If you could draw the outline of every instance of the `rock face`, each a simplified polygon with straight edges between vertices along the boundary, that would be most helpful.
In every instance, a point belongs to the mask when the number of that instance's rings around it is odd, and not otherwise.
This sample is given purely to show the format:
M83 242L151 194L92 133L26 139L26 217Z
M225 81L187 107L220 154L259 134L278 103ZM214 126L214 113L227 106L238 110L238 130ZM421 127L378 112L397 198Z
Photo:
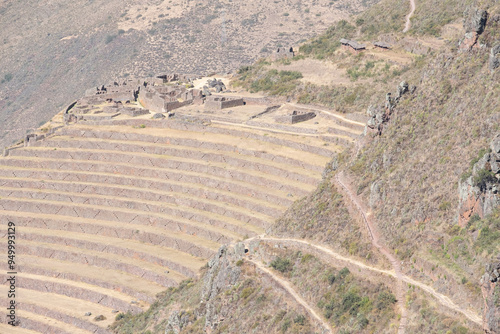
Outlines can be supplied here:
M475 7L468 7L464 13L464 18L463 25L466 32L465 37L463 41L461 41L460 48L464 50L470 50L473 48L478 47L477 41L479 36L483 33L486 26L488 15L487 11L479 9Z
M490 53L489 62L489 68L492 72L493 71L500 67L500 42L497 42L491 49Z
M499 194L500 186L497 179L500 175L500 135L497 135L493 140L490 145L491 152L486 154L478 160L478 162L473 166L472 173L466 180L459 180L459 225L463 227L466 226L472 216L476 214L481 218L491 213L500 203L500 196Z
M480 280L484 303L483 324L485 333L500 333L500 287L499 283L500 275L500 262L498 258L496 263L487 265L486 268L485 273Z
M201 318L205 317L205 333L210 333L222 323L231 310L225 307L217 309L215 302L218 295L224 291L233 287L237 282L240 276L241 269L233 264L245 255L245 245L241 243L237 243L233 248L221 247L218 252L208 263L208 271L204 277L202 292L201 293L202 299L199 306L194 312L182 311L175 311L170 314L165 330L165 334L178 334L187 324L192 323Z
M392 113L399 102L404 95L409 92L413 94L417 88L414 86L410 86L405 80L399 84L397 88L396 96L397 97L393 98L391 93L386 93L386 101L384 107L380 106L376 106L370 105L367 111L368 116L370 117L365 128L365 136L368 132L368 129L376 130L377 134L382 135L383 125L388 122Z

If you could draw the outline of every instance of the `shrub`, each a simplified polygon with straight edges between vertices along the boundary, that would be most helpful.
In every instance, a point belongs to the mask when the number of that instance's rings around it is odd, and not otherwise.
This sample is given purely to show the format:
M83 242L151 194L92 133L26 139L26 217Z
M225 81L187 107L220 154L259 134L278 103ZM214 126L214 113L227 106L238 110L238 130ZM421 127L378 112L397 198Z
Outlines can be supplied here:
M498 181L493 172L483 169L481 169L473 178L473 185L479 187L481 191L483 191L487 189L487 184L490 183L497 183Z
M254 288L252 287L247 287L242 290L241 295L240 295L242 299L246 299L254 292Z
M306 320L305 316L301 315L298 315L298 316L294 318L294 323L298 324L302 326L304 325Z
M116 35L107 35L106 38L105 43L108 44L112 42L116 37Z
M276 259L271 262L270 266L276 270L280 271L280 272L284 273L291 270L292 266L292 264L289 259L278 257Z
M397 302L396 298L392 293L388 292L383 292L378 295L377 299L376 306L379 310L383 310L384 309L393 306L391 305Z

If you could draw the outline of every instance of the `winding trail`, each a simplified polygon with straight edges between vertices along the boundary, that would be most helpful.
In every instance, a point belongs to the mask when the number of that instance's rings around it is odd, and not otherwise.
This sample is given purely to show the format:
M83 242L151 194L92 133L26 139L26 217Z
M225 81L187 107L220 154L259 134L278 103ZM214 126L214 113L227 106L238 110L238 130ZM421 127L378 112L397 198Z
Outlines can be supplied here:
M245 243L255 240L274 242L282 242L295 243L302 250L313 248L327 255L336 260L351 264L361 268L392 277L398 279L396 272L393 270L385 270L368 265L362 262L342 255L323 245L301 239L272 237L264 235L261 235L244 240ZM466 310L457 305L448 297L438 292L433 288L410 277L403 274L401 274L401 279L402 281L418 287L429 294L435 297L439 303L448 308L464 315L471 321L482 327L482 317L473 310ZM282 279L278 282L285 282Z
M334 333L332 328L327 321L318 315L315 309L308 305L306 301L295 291L289 282L281 278L275 274L264 265L260 262L252 259L246 259L251 262L262 271L269 275L273 279L281 285L292 297L310 313L312 317L316 319L327 331L329 333Z
M406 20L405 27L403 31L403 33L405 33L409 30L411 26L411 22L410 20L414 13L416 8L415 1L416 0L410 0L410 4L411 8L410 13L406 16Z
M398 334L404 334L406 330L406 326L408 321L408 314L405 302L405 290L403 282L403 277L400 262L392 253L389 249L380 243L379 234L377 228L373 222L369 217L368 211L364 209L358 196L356 196L350 187L350 184L342 172L335 175L335 181L346 194L348 198L352 201L360 213L367 229L370 235L372 244L389 260L394 270L397 280L396 292L397 302L401 311L401 318L398 330Z

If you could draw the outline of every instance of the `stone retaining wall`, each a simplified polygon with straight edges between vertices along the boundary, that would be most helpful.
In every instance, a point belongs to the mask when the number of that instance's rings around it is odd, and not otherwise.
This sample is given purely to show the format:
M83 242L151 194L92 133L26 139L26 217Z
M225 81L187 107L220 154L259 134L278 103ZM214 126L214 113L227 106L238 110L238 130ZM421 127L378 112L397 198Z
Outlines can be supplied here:
M177 187L176 193L183 195L171 195L174 193L173 188L168 189L162 188L162 190L167 190L167 194L159 194L146 190L134 190L126 188L113 186L106 182L98 184L79 184L71 182L63 183L40 182L36 180L31 181L25 180L15 180L3 179L0 175L0 185L4 187L28 189L27 188L43 190L44 189L57 191L63 193L67 192L77 194L87 194L91 197L94 195L111 196L115 196L119 198L125 198L129 201L135 202L139 201L152 201L162 203L170 203L176 205L183 205L208 212L216 213L223 216L245 221L249 221L252 217L242 212L237 209L201 201L197 199L188 198L184 198L183 194L187 194L191 189L197 193L194 195L203 198L212 192L206 191L202 191L198 188ZM279 210L272 210L271 208L258 205L253 205L250 210L268 215L274 213L278 214L283 212ZM236 201L236 203L245 202L228 196L223 196L223 198L213 198L222 203L226 198ZM266 221L260 221L254 220L253 224L257 226L266 227L270 224ZM74 203L81 202L78 198L76 199L69 197Z
M166 288L178 285L176 281L164 275L161 275L153 271L141 268L140 266L124 263L85 253L77 253L70 251L55 249L43 246L32 245L28 243L26 244L19 244L17 248L19 254L31 255L44 258L60 260L82 265L88 265L125 272L137 277L144 279L145 285L147 281L156 283ZM56 240L60 243L68 240L68 246L72 244L70 239L59 237L53 237L21 232L20 235L25 241L44 242L50 242ZM106 245L100 245L101 249ZM21 273L21 266L19 270Z
M124 312L129 312L136 314L142 312L142 309L136 306L131 305L124 301L98 292L61 283L48 281L40 281L35 279L19 276L16 285L17 287L36 291L53 293L67 296L68 297L82 299L114 309L122 310ZM8 276L0 273L0 281L5 282Z
M75 333L70 333L59 328L50 325L45 323L41 323L37 321L23 317L22 322L20 322L18 326L25 329L30 330L41 333L60 334L73 334ZM3 323L7 324L9 320L5 317L7 313L2 310L0 313L0 318L2 318Z
M17 309L29 312L72 325L81 329L89 331L95 334L111 334L111 332L106 329L91 323L91 318L87 321L76 318L41 306L35 305L25 301L22 301L16 305ZM24 322L29 319L23 318L20 324L21 328L31 329L41 333L58 333L57 329L53 327L49 329L47 325L34 322L30 324L33 326L40 326L35 328L29 328L24 326ZM0 298L0 303L4 303L1 305L8 305L9 301L4 298Z
M319 180L308 176L290 171L284 168L274 166L263 163L230 156L220 153L212 153L180 148L173 146L163 146L141 145L130 143L124 143L100 142L81 140L56 140L40 143L40 146L58 148L57 152L62 152L60 149L76 148L80 150L100 150L117 151L117 154L129 154L133 152L144 154L159 155L189 159L227 164L236 167L241 168L240 170L248 169L266 173L270 175L283 176L289 179L313 185L317 184ZM72 156L80 155L80 151L73 151ZM163 158L157 158L153 156L152 159L166 160ZM15 152L13 156L19 155L19 152ZM112 153L106 153L107 156ZM32 154L27 152L25 154ZM84 154L88 152L81 152Z
M169 128L178 130L200 132L205 132L222 134L258 140L296 149L320 155L331 158L336 153L327 149L283 139L261 135L250 132L237 129L230 129L213 126L205 126L202 121L193 120L184 122L171 119L166 119L162 120L118 120L95 122L85 122L86 125L101 126L119 125L134 126L141 126L143 123L146 127L161 128ZM359 126L354 127L359 129Z
M221 167L194 162L176 161L172 159L156 158L146 158L132 154L118 153L84 152L67 152L59 150L53 151L38 151L16 150L10 156L29 157L41 158L37 161L27 160L20 164L25 167L61 169L66 170L101 172L101 171L116 172L127 175L138 175L168 179L170 170L179 170L196 173L212 175L223 178L227 178L276 189L285 192L294 193L304 197L308 193L298 186L293 186L264 176L268 169L261 171L260 176L247 173L240 168L228 169ZM318 184L319 180L300 175L288 173L280 177L285 178L289 176L296 181L314 186ZM17 161L11 158L5 161L0 161L4 165L16 165ZM136 172L138 168L133 166L143 167L140 174L135 174L131 171ZM150 172L142 173L148 168ZM133 173L125 173L126 169ZM45 159L54 159L53 161Z
M23 198L31 200L39 200L39 203L43 204L47 201L52 201L61 202L61 205L66 206L72 203L75 207L78 203L92 211L99 210L96 217L101 219L106 216L107 220L116 221L113 218L115 209L128 213L132 210L142 212L147 215L167 221L170 227L176 227L189 234L193 233L211 238L217 238L212 240L224 240L229 241L230 239L222 234L214 231L210 232L203 232L197 229L204 229L204 226L189 225L192 222L197 222L210 226L215 226L242 235L254 235L255 233L241 226L235 224L239 222L227 222L212 216L206 216L201 213L194 212L193 208L201 211L212 212L238 220L241 224L246 223L258 225L270 225L260 219L238 212L214 205L200 203L196 201L183 198L173 199L174 203L180 206L185 206L187 209L177 208L176 206L170 207L149 203L144 203L142 200L105 198L95 197L92 193L90 196L64 193L54 193L39 191L34 192L31 190L9 190L0 188L0 197ZM175 219L176 217L184 219L187 223ZM162 215L172 216L172 218L166 218ZM136 214L139 219L143 214ZM117 193L120 189L115 189ZM105 210L108 208L112 210Z
M20 200L0 199L0 206L4 211L34 213L40 213L41 210L44 214L72 217L80 217L99 221L98 210L78 207L73 208L69 205L49 204L38 204L35 202L25 202ZM179 239L168 235L160 235L149 233L148 238L152 240L149 243L176 249L198 257L207 258L213 254L213 250L197 245L193 242ZM153 225L160 228L165 228L166 232L171 231L178 231L179 227L178 223L164 220L146 215L124 215L117 211L111 210L104 210L109 216L102 219L123 223L145 225ZM184 230L181 232L190 235L196 235L196 232L207 235L207 239L222 243L221 239L229 239L217 233L211 232L198 228L190 228L188 231ZM114 232L115 228L110 230ZM141 234L148 232L142 232Z
M126 286L118 285L113 284L106 281L66 272L55 271L45 268L36 267L32 267L28 265L19 265L18 271L23 273L51 277L56 277L65 280L69 280L77 282L81 282L93 285L112 290L119 291L127 295L150 304L154 303L156 299L153 297ZM176 286L177 284L171 285Z
M73 232L98 235L111 238L118 238L124 240L132 240L152 245L173 248L164 245L164 237L151 233L142 232L137 234L136 229L126 228L115 228L104 225L99 225L99 221L94 224L87 224L65 220L64 217L44 218L21 217L16 215L11 217L12 221L15 221L17 225L26 227ZM158 257L153 254L138 251L131 248L125 248L120 246L110 245L106 247L97 242L84 241L80 242L67 238L66 240L77 247L92 250L100 249L101 253L107 253L132 258L166 267L187 277L193 278L197 276L198 272L194 271L180 263ZM210 254L214 252L209 250ZM33 241L38 242L35 238ZM60 239L55 240L60 242Z
M342 130L337 128L333 128L329 127L327 130L328 132L336 135L340 135L350 137L355 139L356 138L360 136L360 135L355 133Z
M89 138L108 139L128 141L138 141L159 144L167 144L175 146L185 146L202 149L207 149L221 151L235 152L240 154L273 161L279 163L290 165L298 166L304 169L322 173L324 166L320 166L312 165L297 159L289 158L260 151L249 150L228 144L210 142L186 138L180 138L165 136L160 137L146 134L131 133L115 132L99 130L83 130L67 127L60 131L60 135L65 136L69 136L81 138Z
M46 203L41 199L37 201L29 201L22 199L9 199L1 198L0 205L5 211L15 208L17 209L12 211L39 213L54 215L59 215L89 219L93 219L118 222L129 224L150 225L165 229L167 231L177 231L184 234L191 235L195 235L205 239L220 243L230 243L233 239L219 232L207 230L202 227L196 226L166 218L150 213L139 214L136 212L128 212L124 209L120 210L116 210L111 207L105 206L90 205L72 206L71 202L67 203L63 202L59 203Z
M290 132L294 132L298 134L317 134L317 129L302 128L291 126L287 126L282 124L270 123L261 122L255 121L247 121L246 124L254 126L262 127L272 129L280 130Z
M133 175L142 175L146 177L139 176L131 177L124 175L114 175L116 169L110 168L111 172L105 173L96 172L90 173L83 171L61 171L57 168L51 169L47 166L42 169L32 171L28 169L0 169L0 175L6 177L32 178L50 180L60 180L78 182L100 182L106 184L115 184L145 188L150 188L160 190L168 189L174 186L172 182L180 182L192 185L199 184L214 189L214 192L207 192L201 189L208 198L217 198L218 194L215 190L219 189L223 191L230 192L244 196L264 200L270 203L287 207L292 204L292 200L284 197L277 196L258 190L244 186L238 183L231 182L231 180L218 179L201 175L199 176L175 172L170 172L167 176L153 180L147 178L150 172L155 175L150 169L132 169ZM4 160L0 160L0 165L8 166L15 165ZM23 168L29 168L29 164L22 161ZM174 189L185 189L180 185L181 188L171 188ZM248 203L243 198L242 203Z

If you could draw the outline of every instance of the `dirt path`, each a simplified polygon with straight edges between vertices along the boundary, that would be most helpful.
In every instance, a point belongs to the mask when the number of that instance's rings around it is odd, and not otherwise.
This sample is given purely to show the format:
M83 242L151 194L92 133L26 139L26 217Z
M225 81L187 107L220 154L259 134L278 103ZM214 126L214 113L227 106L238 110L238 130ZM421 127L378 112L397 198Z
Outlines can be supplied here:
M325 328L327 333L334 333L334 332L330 325L318 315L314 308L308 305L306 301L294 290L289 282L281 278L275 274L264 265L258 261L253 259L246 259L254 264L262 271L269 275L274 280L280 284L301 306L305 308L310 315L314 318Z
M411 9L409 14L406 16L406 20L405 27L403 31L403 33L405 33L409 30L411 26L411 22L410 20L414 13L416 8L415 1L416 0L410 0Z
M350 183L344 175L343 173L337 173L335 177L335 181L346 194L356 207L360 213L371 237L372 244L388 259L392 266L396 275L397 280L396 295L401 312L401 316L400 325L398 329L398 334L402 334L405 333L408 317L405 302L405 292L400 262L387 247L383 246L379 241L379 234L376 226L370 218L366 209L364 209L361 201L350 188Z
M261 235L244 240L247 242L254 240L268 241L275 242L284 242L295 243L301 250L305 250L308 248L314 248L336 260L352 264L361 268L392 277L398 278L396 272L393 270L386 270L370 266L362 262L342 255L325 246L309 241L301 239L272 237L264 235ZM480 316L472 310L465 310L456 304L448 297L436 291L435 289L408 276L401 274L401 279L402 281L416 286L435 297L439 303L454 311L458 312L466 316L471 321L481 326L482 326L482 317Z

